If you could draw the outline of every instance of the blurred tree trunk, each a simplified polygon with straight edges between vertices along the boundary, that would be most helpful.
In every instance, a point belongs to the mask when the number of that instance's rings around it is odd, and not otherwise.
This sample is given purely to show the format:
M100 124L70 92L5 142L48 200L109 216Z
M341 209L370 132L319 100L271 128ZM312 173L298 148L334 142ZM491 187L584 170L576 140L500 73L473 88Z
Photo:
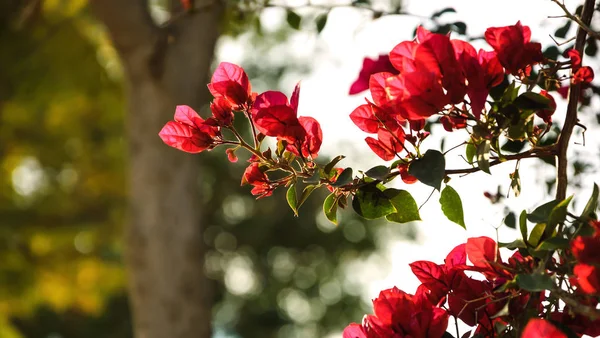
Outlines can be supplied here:
M130 212L125 237L126 261L128 265L130 302L132 306L135 338L164 338L211 337L211 296L203 267L204 258L203 227L197 185L199 173L198 158L172 149L163 144L158 135L161 127L172 118L176 104L185 104L198 108L209 100L206 84L219 28L222 10L219 3L210 0L196 1L196 6L204 9L185 14L177 1L172 3L173 19L168 25L159 28L150 18L147 0L92 0L92 8L95 14L106 26L121 57L127 79L129 108L127 123L130 156L129 173Z

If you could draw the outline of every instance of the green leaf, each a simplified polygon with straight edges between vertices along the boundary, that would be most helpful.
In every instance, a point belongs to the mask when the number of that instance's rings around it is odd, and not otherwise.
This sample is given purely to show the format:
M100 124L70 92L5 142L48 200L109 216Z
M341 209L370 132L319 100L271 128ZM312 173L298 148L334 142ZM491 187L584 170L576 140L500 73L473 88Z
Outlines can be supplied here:
M521 235L524 241L527 243L527 235L528 231L527 226L527 214L525 210L523 210L519 218L519 226Z
M555 206L550 213L548 220L548 225L546 229L546 235L551 235L557 225L564 222L566 218L567 212L567 208L571 201L573 197L573 195L562 201Z
M389 168L388 167L383 165L379 165L372 168L366 171L365 174L366 176L380 180L385 180L389 172Z
M532 292L540 292L546 290L550 290L554 288L555 284L552 278L545 274L534 273L530 274L518 274L516 277L516 282L519 287L524 290Z
M523 240L519 239L517 239L512 242L508 243L503 243L499 242L498 245L499 248L506 248L510 250L513 250L519 248L527 248L527 247Z
M333 193L329 195L328 195L323 204L323 210L325 215L328 220L337 225L338 224L337 215L337 199L334 193Z
M565 249L569 247L570 242L568 239L560 237L552 237L545 240L538 246L537 250L550 250Z
M279 157L281 157L285 150L287 145L287 141L283 140L281 140L277 142L277 146L276 155Z
M477 151L477 150L474 144L469 142L466 147L466 158L469 164L472 164Z
M538 223L532 230L529 236L528 243L529 245L533 247L537 247L544 233L546 228L546 224L544 223Z
M510 174L511 182L511 187L515 195L515 197L518 197L520 195L521 189L521 182L519 173L518 169L515 169L515 172Z
M301 18L298 14L291 10L287 10L287 14L286 18L287 22L291 28L298 30L300 29L301 22Z
M504 220L504 224L508 227L512 229L516 229L516 216L514 212L510 212L505 218Z
M325 166L323 170L326 175L329 175L336 164L345 158L345 156L341 155L339 155L334 158Z
M515 99L514 104L519 108L523 110L534 110L532 111L538 110L547 109L551 108L551 100L543 95L533 92L525 92L519 96Z
M316 185L307 185L303 190L300 198L298 201L298 209L300 208L310 195L317 187Z
M527 215L527 220L533 223L546 223L551 213L553 208L558 205L559 201L553 200L542 205L538 207L531 213Z
M286 198L288 203L290 207L294 212L295 216L298 216L298 202L296 192L296 184L291 184L288 189L286 194Z
M319 170L315 170L313 174L310 178L307 178L303 179L304 184L305 183L312 184L316 184L320 183L321 178Z
M514 153L518 153L525 147L526 143L527 142L521 141L507 140L507 141L501 148L502 151Z
M598 205L599 191L598 185L594 183L593 191L592 195L588 201L580 217L586 220L592 218L592 214L596 211Z
M397 212L389 214L385 217L388 221L400 223L405 223L413 221L421 220L418 207L416 202L412 196L408 191L390 188L385 190L384 193L389 199L396 211Z
M555 36L559 38L565 38L571 26L571 20L567 20L567 21L564 26L561 27L555 31Z
M462 202L458 194L452 187L447 185L442 191L439 202L440 202L444 215L451 221L461 226L466 230L466 226L464 222L464 218Z
M353 181L353 172L352 168L347 168L341 173L340 174L335 182L330 185L334 187L339 187L347 184Z
M436 150L427 150L423 157L412 162L409 167L409 174L413 175L422 183L435 188L439 191L441 187L441 183L445 175L445 159L443 154Z
M454 32L455 31L461 35L466 35L467 26L464 22L460 21L457 21L452 24Z
M352 204L353 208L356 212L358 214L366 219L377 219L396 212L396 210L387 196L374 184L370 184L360 188L356 193L353 199Z
M455 9L451 7L448 7L433 13L431 16L431 19L435 19L440 17L441 16L446 13L456 13L456 11Z
M490 167L489 160L490 152L490 148L491 144L490 140L485 140L484 142L480 143L477 147L477 153L476 151L478 167L483 171L489 174L491 174L489 169Z
M329 11L316 16L316 23L315 21L317 32L320 33L321 33L324 28L325 28L328 18Z
M514 81L510 83L510 84L505 90L502 96L501 101L507 103L512 103L517 97L520 86L516 86L516 81Z

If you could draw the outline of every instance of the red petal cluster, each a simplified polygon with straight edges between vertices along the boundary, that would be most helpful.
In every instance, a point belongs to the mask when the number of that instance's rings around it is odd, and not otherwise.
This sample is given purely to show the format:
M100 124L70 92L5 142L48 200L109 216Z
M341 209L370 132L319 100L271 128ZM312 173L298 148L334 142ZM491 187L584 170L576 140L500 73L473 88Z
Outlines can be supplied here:
M252 96L251 85L245 72L242 68L234 64L226 62L221 62L213 74L210 85L208 83L208 88L212 95L217 99L224 99L226 104L230 105L233 110L241 110L242 108Z
M274 190L274 186L271 185L268 176L261 169L259 162L252 162L246 169L242 177L241 186L248 184L253 186L251 193L259 198L264 197L270 196Z
M513 271L518 267L533 270L533 260L523 258L517 251L506 264L500 259L496 241L487 237L468 238L467 244L458 245L449 253L441 265L428 261L417 261L409 265L412 271L421 283L414 296L395 288L383 291L373 302L375 315L366 315L362 325L352 324L345 329L344 338L376 338L417 337L441 337L445 331L449 314L457 317L470 326L477 326L475 333L486 337L495 335L495 324L504 324L523 314L526 308L538 308L542 298L532 299L532 295L522 290L510 290L498 293L495 289L515 277ZM475 279L465 274L467 270L478 272L484 275L485 280ZM509 310L508 314L499 315L507 305ZM467 258L471 261L473 265L467 265Z
M351 88L351 94L365 87L366 74L373 73L370 77L368 84L373 101L360 106L353 111L350 116L354 123L362 130L368 133L377 134L377 138L367 137L365 141L374 152L384 160L392 160L404 147L404 141L416 142L419 138L408 137L403 129L408 120L412 131L420 131L425 124L425 119L446 109L452 110L453 105L469 103L474 116L478 119L485 106L490 89L498 85L503 81L505 71L495 51L477 51L470 43L460 40L452 40L446 35L432 33L419 26L415 40L402 42L393 48L389 55L389 61L395 70L390 70L385 58L381 57L376 61L366 60L358 79ZM447 130L465 128L468 116L460 113L443 118L442 122ZM465 96L469 96L469 102L465 101Z
M369 89L369 82L371 75L376 73L383 72L388 72L397 74L399 72L393 66L390 61L389 56L384 54L385 55L381 55L375 60L368 58L364 58L362 68L357 79L352 84L349 91L349 95L354 95Z
M543 319L536 318L530 320L525 327L522 333L521 338L536 338L540 337L547 338L565 338L568 336L549 322Z
M207 149L211 149L219 143L221 134L217 122L213 119L203 120L190 106L180 105L176 109L174 120L167 123L161 130L159 134L164 143L170 146L189 153L198 153Z
M588 66L582 67L581 62L582 59L580 53L574 49L569 49L566 53L569 58L570 58L573 75L571 82L574 84L581 83L587 84L591 82L594 77L594 73L592 68Z
M600 221L592 221L591 224L594 228L595 232L593 236L577 236L571 243L571 250L578 263L575 265L573 273L574 277L573 280L584 293L597 295L600 294Z
M367 315L364 320L362 325L352 324L345 329L343 335L344 338L376 338L427 337L435 338L442 337L448 325L448 314L445 310L430 303L427 298L420 295L410 295L399 289L395 288L381 291L380 296L373 301L375 315Z
M543 61L544 59L541 49L541 43L530 42L531 38L531 31L528 26L524 26L518 21L515 25L503 27L492 27L487 29L485 33L485 38L488 43L496 52L499 60L506 71L518 77L529 76L532 66Z
M275 137L279 140L283 140L288 143L287 150L298 156L316 158L322 143L322 132L319 124L314 118L308 117L297 117L300 88L300 83L295 88L295 89L289 102L286 94L276 91L267 91L257 96L255 101L251 110L254 123L258 130L265 135Z
M208 88L214 98L210 106L212 117L206 120L202 119L193 109L187 106L177 106L174 121L168 122L158 134L166 144L186 152L195 153L211 149L220 144L227 144L235 146L225 151L230 162L238 162L235 152L239 147L248 146L238 141L223 140L220 128L233 129L234 112L240 112L250 119L250 123L263 135L275 137L286 144L286 150L309 161L308 166L317 157L322 143L322 131L318 121L311 117L297 117L300 88L298 83L289 101L285 94L275 91L268 91L261 94L253 93L248 77L243 68L231 63L221 62L215 71ZM272 182L265 173L266 167L262 167L260 161L269 161L254 154L249 160L251 164L247 167L242 179L242 185L249 184L253 186L252 193L260 198L271 195L274 189L287 182ZM254 135L258 139L262 135ZM270 149L263 154L270 153Z
M551 95L545 90L543 90L539 93L550 100L550 108L537 111L536 115L544 120L544 122L548 124L552 122L552 116L556 110L557 105L552 95Z

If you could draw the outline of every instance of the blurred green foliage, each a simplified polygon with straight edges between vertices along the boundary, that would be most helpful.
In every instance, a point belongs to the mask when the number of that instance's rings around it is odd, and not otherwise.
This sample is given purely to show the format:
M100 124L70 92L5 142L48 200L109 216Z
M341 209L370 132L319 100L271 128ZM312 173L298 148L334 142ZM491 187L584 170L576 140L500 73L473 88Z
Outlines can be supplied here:
M127 307L121 236L126 217L127 198L125 176L127 161L124 116L125 102L122 74L116 54L102 27L90 17L84 0L51 0L26 2L9 0L0 4L0 151L0 322L0 337L131 337L130 315ZM388 264L373 253L380 228L374 223L367 224L345 212L341 227L333 227L322 216L320 202L324 197L314 194L304 206L300 218L294 218L282 194L254 202L247 187L240 188L238 183L244 168L244 157L235 165L228 163L221 149L200 157L203 166L196 183L205 198L202 207L206 226L205 239L210 248L206 258L206 272L214 284L214 325L218 333L243 337L319 337L340 331L347 323L360 319L369 306L361 299L362 286L359 276L377 273L360 265L360 260L369 259L371 270ZM244 65L252 78L275 89L287 67L272 68L257 60ZM274 37L257 39L266 43L258 48L268 49L268 44L281 40L282 32L275 32ZM410 234L411 227L397 227L400 235ZM295 71L307 70L307 65L300 65ZM200 114L207 115L206 106Z

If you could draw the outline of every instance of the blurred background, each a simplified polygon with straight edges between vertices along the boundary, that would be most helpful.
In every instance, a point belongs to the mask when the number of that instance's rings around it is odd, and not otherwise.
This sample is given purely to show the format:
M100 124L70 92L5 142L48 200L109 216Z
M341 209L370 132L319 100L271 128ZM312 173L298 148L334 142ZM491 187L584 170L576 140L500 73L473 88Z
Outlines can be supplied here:
M338 337L347 323L360 321L379 289L398 285L412 292L417 284L405 263L418 259L440 261L447 251L471 235L516 236L510 228L497 231L506 211L534 205L549 195L553 166L539 163L531 167L520 198L495 206L482 196L484 191L508 190L510 166L495 179L466 177L460 190L464 203L481 212L467 215L467 224L484 223L465 234L442 217L436 205L422 209L426 222L401 226L361 220L351 212L343 212L340 226L331 225L322 214L321 204L326 192L311 196L297 219L289 209L281 190L275 196L257 201L239 184L246 157L232 165L220 149L197 156L180 153L162 144L156 133L171 118L176 104L187 104L208 116L206 83L219 60L238 63L246 69L255 91L280 90L289 95L297 81L303 78L300 115L312 115L322 123L325 139L321 162L342 153L349 156L344 165L367 169L378 162L347 116L363 100L363 96L349 97L347 91L358 74L364 57L384 54L402 40L411 39L417 25L471 39L483 46L481 38L486 27L514 24L519 18L532 27L534 39L553 45L547 34L563 27L565 38L576 30L546 16L557 13L550 1L532 1L520 12L503 3L492 9L460 0L448 11L443 1L408 2L356 0L351 3L313 3L301 1L272 4L245 0L235 4L208 1L30 0L4 0L0 2L0 338L35 337L59 338L134 337L134 327L138 337L211 337L246 337ZM582 162L576 171L583 183L595 166ZM411 187L419 204L426 200L429 190ZM598 147L592 143L582 154L597 157ZM433 139L430 147L453 141ZM584 197L592 189L583 184Z

